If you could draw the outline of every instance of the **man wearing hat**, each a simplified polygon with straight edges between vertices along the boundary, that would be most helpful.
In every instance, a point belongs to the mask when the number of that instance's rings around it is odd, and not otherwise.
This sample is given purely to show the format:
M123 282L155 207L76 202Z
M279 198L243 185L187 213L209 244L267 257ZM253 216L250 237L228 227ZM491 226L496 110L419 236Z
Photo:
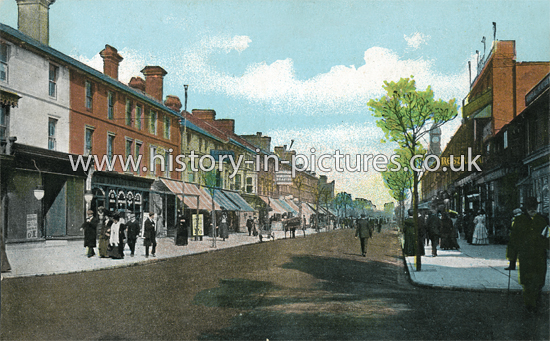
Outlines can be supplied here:
M131 213L130 213L128 217L129 222L126 224L127 232L127 242L131 252L130 256L133 257L135 252L135 246L139 233L139 229L140 231L139 225L135 218L135 214Z
M144 225L144 244L146 253L144 257L149 257L149 247L152 246L151 255L155 258L156 248L156 229L154 219L154 212L149 212L149 216Z
M547 251L549 247L549 240L548 235L543 233L548 224L546 218L537 213L538 202L536 198L532 197L528 197L525 202L525 209L527 213L515 217L512 227L510 237L510 241L508 247L508 258L519 260L519 277L520 283L523 287L523 297L526 308L529 313L535 313L537 308L537 302L540 298L542 287L544 287L547 268Z
M88 258L89 258L95 255L94 249L96 246L97 229L98 221L94 216L94 212L92 210L88 210L86 219L81 228L84 232L84 247L87 247L87 254Z

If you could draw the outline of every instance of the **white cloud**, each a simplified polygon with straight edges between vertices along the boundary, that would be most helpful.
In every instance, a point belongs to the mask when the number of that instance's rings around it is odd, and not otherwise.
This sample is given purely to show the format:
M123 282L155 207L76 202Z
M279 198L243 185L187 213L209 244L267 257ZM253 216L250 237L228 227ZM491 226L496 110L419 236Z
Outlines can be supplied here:
M431 38L429 35L425 35L421 33L417 32L409 36L405 35L404 34L404 38L407 42L407 45L413 49L415 50L419 48L421 44L427 44L427 41Z

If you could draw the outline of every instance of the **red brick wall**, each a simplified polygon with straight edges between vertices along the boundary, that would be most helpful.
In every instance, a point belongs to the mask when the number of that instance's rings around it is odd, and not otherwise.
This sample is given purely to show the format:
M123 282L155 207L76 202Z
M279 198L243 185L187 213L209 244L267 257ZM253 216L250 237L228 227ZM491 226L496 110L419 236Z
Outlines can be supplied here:
M85 130L87 125L94 128L93 139L93 153L100 158L107 153L107 137L109 132L116 134L113 153L125 156L126 138L134 140L134 152L136 139L142 142L141 154L143 155L141 167L149 165L149 146L153 145L166 150L171 148L174 159L180 152L180 136L178 118L146 103L135 96L76 72L71 72L70 78L71 82L70 143L69 148L71 153L83 154L85 146ZM141 130L136 129L134 120L131 126L127 126L125 117L126 111L126 101L128 97L132 102L134 116L136 104L142 105L142 126ZM91 111L85 107L85 80L90 80L94 88L93 105ZM107 95L110 90L115 94L115 103L114 116L112 120L107 118ZM149 134L149 123L148 116L151 109L157 112L157 135ZM171 119L170 130L170 141L164 138L164 115L169 115ZM171 172L171 178L178 179L180 175L176 172ZM115 170L122 173L122 166L117 162ZM156 175L164 177L164 173L157 171ZM141 175L150 175L150 173L145 174L141 171Z

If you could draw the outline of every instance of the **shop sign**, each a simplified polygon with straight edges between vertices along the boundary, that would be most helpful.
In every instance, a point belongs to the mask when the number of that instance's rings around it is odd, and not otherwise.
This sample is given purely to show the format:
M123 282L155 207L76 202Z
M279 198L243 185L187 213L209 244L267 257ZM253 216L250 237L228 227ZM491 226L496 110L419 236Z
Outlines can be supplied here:
M27 214L27 239L33 239L38 238L38 221L37 214Z
M201 214L193 214L192 217L192 236L202 236L204 235L203 228L203 215Z

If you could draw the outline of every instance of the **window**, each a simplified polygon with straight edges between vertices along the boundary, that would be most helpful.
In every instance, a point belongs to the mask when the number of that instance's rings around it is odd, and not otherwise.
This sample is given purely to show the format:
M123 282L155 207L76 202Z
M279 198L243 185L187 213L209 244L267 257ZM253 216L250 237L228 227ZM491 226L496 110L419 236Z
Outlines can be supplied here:
M169 178L170 176L170 166L168 161L170 160L170 154L169 150L164 149L164 161L165 173L165 177Z
M156 135L156 128L157 114L156 112L151 110L150 113L149 128L149 132Z
M0 139L3 140L7 139L9 135L9 128L8 130L9 124L9 107L7 106L1 105L0 108Z
M87 156L92 154L93 150L93 135L94 129L90 127L86 127L85 136L85 145L84 156Z
M111 119L111 121L114 117L114 95L112 92L108 92L108 119Z
M236 174L235 177L235 190L240 191L241 189L241 176L240 174Z
M142 128L142 107L138 105L136 105L135 116L136 122L135 120L136 128L139 130L143 129Z
M170 139L170 117L166 116L164 118L164 138L166 139Z
M58 67L52 64L50 64L49 69L49 96L52 97L56 97L57 91L57 83L56 85L58 74Z
M0 43L0 80L5 81L7 81L8 77L8 64L9 48L8 44Z
M252 181L252 177L247 177L246 182L247 183L246 190L247 193L252 193L253 191Z
M158 158L155 158L155 155L157 155L157 147L152 145L150 146L150 150L149 161L150 169L149 169L151 173L156 174L156 165L158 162L159 161Z
M57 120L52 118L49 118L48 125L48 149L51 150L56 150L56 128Z
M128 99L127 98L126 103L125 118L127 127L132 125L132 104L130 100Z
M138 158L139 158L139 156L142 152L141 147L142 149L142 142L136 141L135 148L135 157ZM140 167L137 167L137 175L140 175Z
M86 99L86 103L85 101L86 108L91 110L92 109L93 99L93 90L92 83L88 81L86 81L85 83Z
M133 149L133 140L131 139L126 139L125 153L126 159L128 159L134 155L132 155Z
M508 131L505 131L503 135L503 147L505 150L508 146Z
M107 145L107 155L110 160L113 158L114 153L114 149L115 135L110 133L108 134Z

